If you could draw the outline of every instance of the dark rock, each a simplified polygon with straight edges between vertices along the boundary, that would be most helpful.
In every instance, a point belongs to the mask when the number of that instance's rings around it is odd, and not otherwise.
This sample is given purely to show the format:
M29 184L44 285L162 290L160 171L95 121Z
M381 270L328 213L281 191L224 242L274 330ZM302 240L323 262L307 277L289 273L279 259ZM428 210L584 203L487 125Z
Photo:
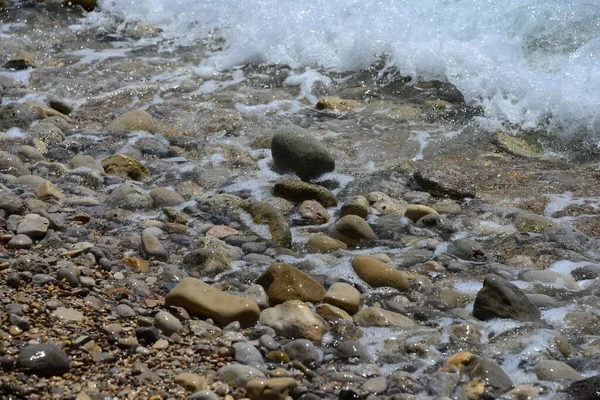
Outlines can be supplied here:
M482 262L487 260L487 257L484 251L482 246L478 243L470 239L463 238L456 240L449 245L447 249L447 253L455 256L463 260Z
M458 200L466 198L474 198L476 194L476 189L474 185L465 178L465 174L457 170L450 168L439 168L431 166L423 166L413 174L413 180L421 190L426 191L435 196L443 197L447 197Z
M291 170L303 180L310 180L335 169L335 161L325 146L304 129L296 126L289 126L280 129L272 139L271 150L275 166L285 170Z
M600 266L592 264L579 267L570 272L571 274L576 281L584 280L597 279L600 275Z
M41 375L49 376L62 374L69 371L70 367L70 361L66 353L56 345L51 343L37 344L27 346L22 349L17 359L17 367L22 368Z
M373 229L379 239L398 240L403 236L409 233L411 229L412 223L408 218L398 214L390 214L379 217L375 220L373 225Z
M517 286L494 274L488 274L485 279L484 286L478 293L475 300L473 311L473 316L481 320L487 320L495 318L508 318L523 321L538 321L542 315L538 309Z
M571 395L571 400L596 400L600 399L600 375L596 375L589 378L574 382L567 388L567 392Z

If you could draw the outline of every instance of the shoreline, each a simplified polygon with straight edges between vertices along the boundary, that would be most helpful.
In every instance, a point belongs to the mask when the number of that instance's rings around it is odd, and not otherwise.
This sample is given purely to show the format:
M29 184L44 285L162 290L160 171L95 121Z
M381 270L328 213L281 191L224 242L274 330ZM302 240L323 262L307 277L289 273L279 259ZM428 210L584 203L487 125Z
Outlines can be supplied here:
M0 395L10 398L45 399L148 398L155 399L328 399L507 398L566 399L568 388L594 386L585 380L600 370L600 345L594 327L600 320L600 196L600 181L595 161L575 162L544 152L536 136L515 136L480 128L456 88L438 81L381 85L358 74L307 88L308 78L291 83L289 69L265 66L235 70L228 75L204 76L191 72L203 57L182 52L157 53L155 45L110 54L110 49L131 46L132 39L114 32L68 31L78 18L50 3L37 3L24 10L29 25L4 32L0 63L34 68L26 85L0 77L0 185L0 368ZM290 138L277 162L272 140L290 130ZM177 297L174 290L188 275L203 282ZM152 35L152 28L137 26L129 34ZM47 352L40 360L22 355L31 350ZM503 305L490 290L497 290L511 305ZM201 291L212 293L209 301L196 295ZM488 373L472 367L484 363ZM306 95L319 99L308 105Z

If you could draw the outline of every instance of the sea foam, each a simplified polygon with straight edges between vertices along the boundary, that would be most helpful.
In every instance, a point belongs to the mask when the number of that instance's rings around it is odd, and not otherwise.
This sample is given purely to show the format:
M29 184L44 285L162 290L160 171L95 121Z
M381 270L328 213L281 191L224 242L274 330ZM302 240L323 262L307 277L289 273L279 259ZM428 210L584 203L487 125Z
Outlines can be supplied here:
M401 74L424 80L437 79L448 80L460 89L468 102L483 106L489 123L497 121L524 129L548 127L560 132L575 133L600 131L600 41L600 2L580 0L517 0L495 1L453 0L393 1L301 0L293 2L270 0L222 0L218 2L179 0L101 0L102 15L149 22L161 28L164 36L183 46L223 38L226 44L210 54L210 62L219 71L248 63L284 64L300 71L310 67L347 71L363 69L383 60L387 70L398 70Z

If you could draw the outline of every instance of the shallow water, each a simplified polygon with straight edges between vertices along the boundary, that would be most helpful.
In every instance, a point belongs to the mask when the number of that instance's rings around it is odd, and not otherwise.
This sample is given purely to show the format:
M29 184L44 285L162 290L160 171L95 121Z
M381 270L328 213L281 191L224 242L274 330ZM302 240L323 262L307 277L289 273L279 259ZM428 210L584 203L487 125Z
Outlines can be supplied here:
M376 63L382 64L379 74L395 73L423 80L439 79L451 82L461 90L467 101L484 107L487 125L502 123L529 129L547 127L568 135L599 132L600 120L596 111L600 105L600 7L597 2L580 0L512 0L500 2L482 2L470 0L384 1L303 0L294 3L265 0L208 2L179 0L150 0L145 2L102 0L102 14L91 13L86 22L100 25L113 15L130 20L141 20L160 27L171 45L190 45L194 50L199 43L208 43L209 50L199 66L200 71L226 70L248 63L262 63L286 65L301 71L311 67L347 71L365 69Z

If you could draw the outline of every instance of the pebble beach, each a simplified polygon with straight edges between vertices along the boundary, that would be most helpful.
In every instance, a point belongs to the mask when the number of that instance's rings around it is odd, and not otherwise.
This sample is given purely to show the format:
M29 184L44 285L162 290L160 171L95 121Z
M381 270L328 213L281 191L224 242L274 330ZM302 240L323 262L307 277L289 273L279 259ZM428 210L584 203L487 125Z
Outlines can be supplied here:
M466 100L459 88L444 80L418 80L399 74L382 76L380 62L360 71L346 72L256 62L219 70L206 67L206 61L225 44L216 39L178 46L152 23L105 17L96 1L0 1L0 399L11 399L389 400L566 399L600 399L600 178L597 148L585 141L544 130L482 124L485 107Z

